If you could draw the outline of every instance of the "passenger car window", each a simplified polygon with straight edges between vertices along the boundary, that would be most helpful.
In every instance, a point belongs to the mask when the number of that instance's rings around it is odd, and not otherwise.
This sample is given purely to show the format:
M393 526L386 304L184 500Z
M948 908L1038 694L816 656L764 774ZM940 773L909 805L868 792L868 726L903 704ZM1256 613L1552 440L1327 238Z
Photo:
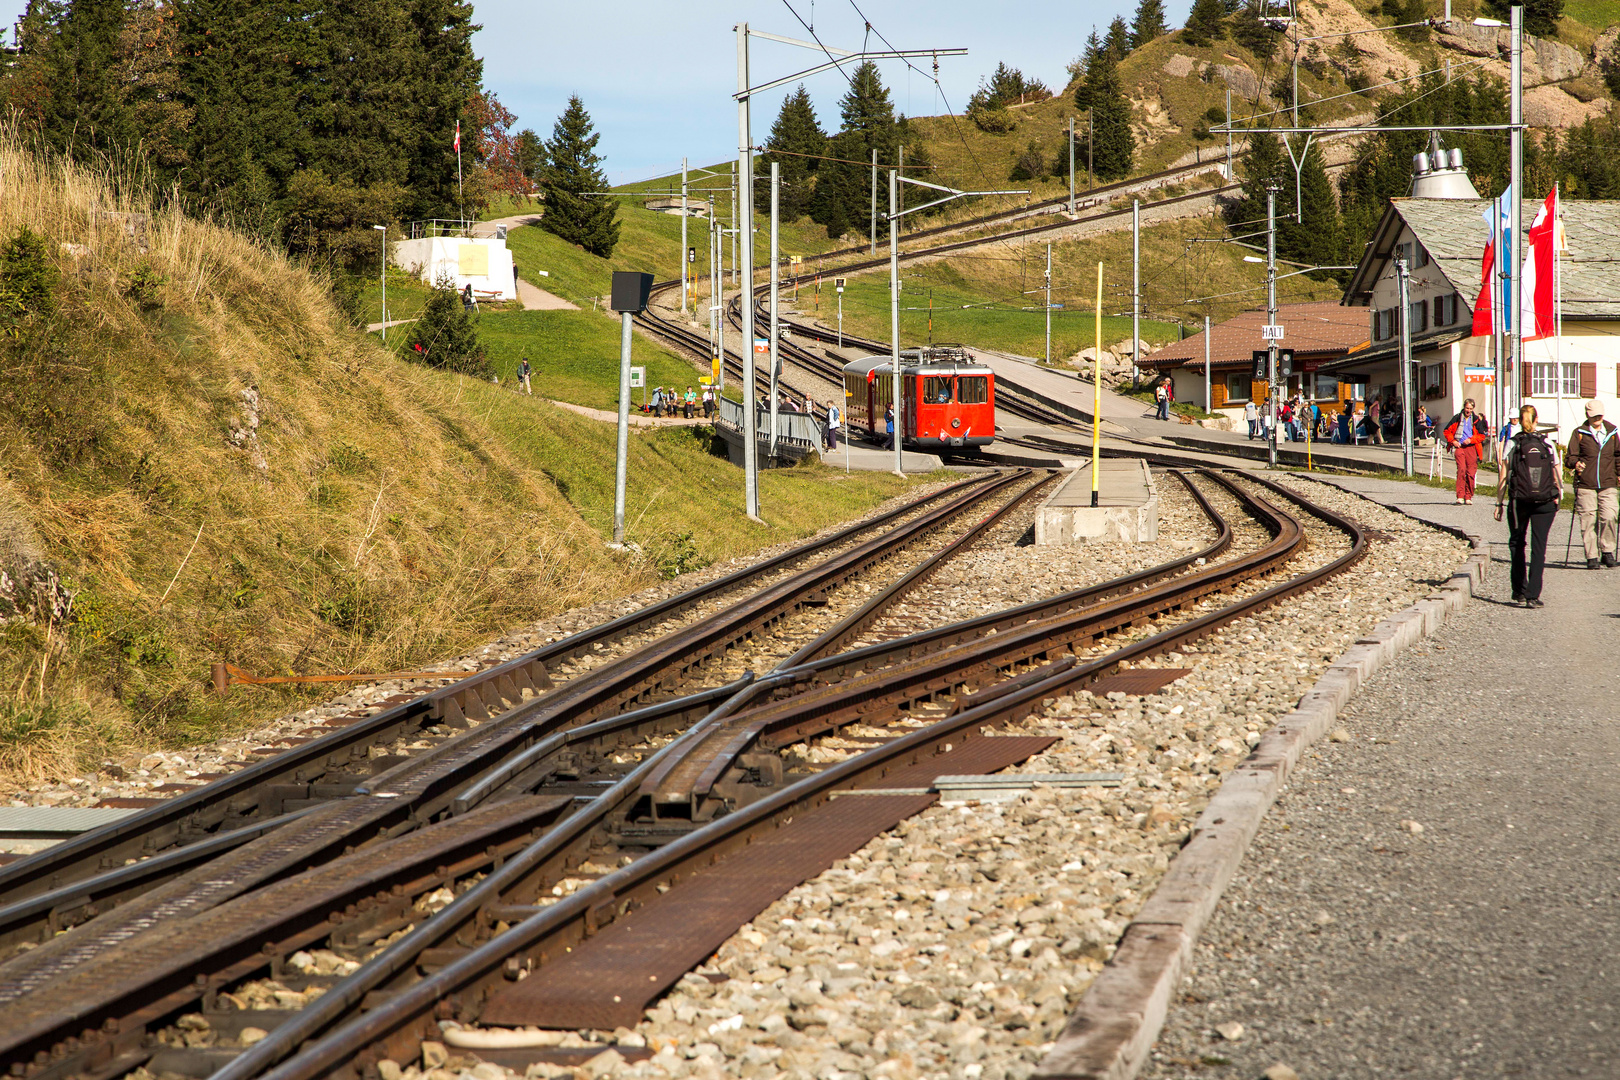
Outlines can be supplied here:
M988 376L961 376L958 381L958 400L964 404L980 404L988 402Z
M930 376L925 379L924 404L941 404L948 403L951 399L951 380L947 377Z

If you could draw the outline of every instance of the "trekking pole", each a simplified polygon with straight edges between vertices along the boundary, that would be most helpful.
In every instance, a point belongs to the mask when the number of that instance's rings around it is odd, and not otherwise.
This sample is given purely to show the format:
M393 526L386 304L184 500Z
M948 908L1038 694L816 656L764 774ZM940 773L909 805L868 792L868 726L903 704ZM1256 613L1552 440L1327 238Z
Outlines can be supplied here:
M1570 522L1569 535L1566 542L1566 551L1565 568L1570 568L1571 560L1573 529L1577 515L1572 508L1570 516Z

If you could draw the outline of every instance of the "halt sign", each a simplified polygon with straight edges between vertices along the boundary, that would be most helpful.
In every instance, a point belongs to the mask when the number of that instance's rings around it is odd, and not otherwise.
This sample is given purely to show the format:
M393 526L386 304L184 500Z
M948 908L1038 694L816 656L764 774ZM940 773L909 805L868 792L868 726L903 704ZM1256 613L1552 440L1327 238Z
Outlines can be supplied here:
M639 366L632 366L630 369L630 386L633 388L645 388L645 367Z

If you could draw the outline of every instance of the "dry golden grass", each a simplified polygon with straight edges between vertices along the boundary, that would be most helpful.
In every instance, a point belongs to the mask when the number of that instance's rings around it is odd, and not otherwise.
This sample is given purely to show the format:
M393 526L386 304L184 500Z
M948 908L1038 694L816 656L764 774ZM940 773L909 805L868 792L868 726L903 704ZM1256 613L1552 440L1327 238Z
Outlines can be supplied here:
M660 566L608 553L599 522L585 519L544 462L493 425L490 387L398 361L344 323L320 278L243 234L189 218L169 203L113 184L93 170L39 158L0 134L0 240L26 226L43 235L61 273L58 309L0 348L0 492L77 594L69 626L0 625L0 771L17 783L63 773L112 752L203 740L286 710L302 693L257 691L220 700L205 690L210 662L224 658L258 673L384 671L458 653L492 633L658 581ZM825 525L812 514L781 529L733 535L707 558L725 557ZM676 486L703 447L691 443L654 462ZM131 279L142 268L163 278L152 306L128 296ZM867 497L829 501L824 516L851 513L898 488L878 483ZM688 531L708 512L701 500L682 508ZM612 459L596 453L595 466L611 477Z

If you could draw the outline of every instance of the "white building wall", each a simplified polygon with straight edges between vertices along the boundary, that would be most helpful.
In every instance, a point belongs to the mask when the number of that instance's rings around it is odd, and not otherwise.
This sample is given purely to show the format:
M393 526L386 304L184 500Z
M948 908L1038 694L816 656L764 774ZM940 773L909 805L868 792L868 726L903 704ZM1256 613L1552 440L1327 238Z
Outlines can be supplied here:
M513 300L517 298L512 256L503 239L495 238L430 237L397 241L392 246L391 260L395 265L407 270L429 285L435 285L442 275L448 276L458 291L470 284L478 298L486 300Z

